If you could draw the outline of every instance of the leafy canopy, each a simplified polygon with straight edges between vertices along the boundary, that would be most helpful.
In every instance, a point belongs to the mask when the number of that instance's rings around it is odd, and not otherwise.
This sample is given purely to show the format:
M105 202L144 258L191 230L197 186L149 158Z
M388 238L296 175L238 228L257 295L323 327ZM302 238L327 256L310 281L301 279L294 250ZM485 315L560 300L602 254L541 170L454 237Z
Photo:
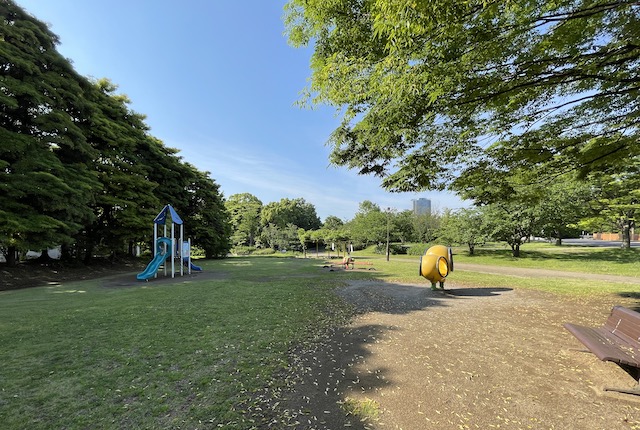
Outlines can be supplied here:
M285 24L290 43L296 47L313 45L312 76L302 103L333 105L342 111L342 122L330 138L332 163L383 177L383 186L396 192L446 188L453 177L490 157L486 148L505 148L511 155L507 162L533 164L544 162L554 169L588 171L622 163L640 153L638 138L640 47L640 7L636 1L568 0L508 0L504 1L472 0L291 0L285 7Z

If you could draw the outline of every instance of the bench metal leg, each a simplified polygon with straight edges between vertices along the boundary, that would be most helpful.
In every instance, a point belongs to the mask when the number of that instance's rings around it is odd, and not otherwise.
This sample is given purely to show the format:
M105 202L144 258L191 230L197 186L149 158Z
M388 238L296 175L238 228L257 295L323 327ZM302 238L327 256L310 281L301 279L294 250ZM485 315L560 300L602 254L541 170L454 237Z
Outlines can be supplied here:
M572 351L586 353L592 354L592 351L588 350L589 349L579 348L568 348L569 351Z
M640 396L640 368L619 364L619 366L623 369L637 381L636 387L626 389L613 387L607 387L603 388L604 391L608 391L634 395Z
M620 393L633 395L640 396L640 385L636 385L635 387L628 389L619 388L613 387L607 387L603 388L603 391Z

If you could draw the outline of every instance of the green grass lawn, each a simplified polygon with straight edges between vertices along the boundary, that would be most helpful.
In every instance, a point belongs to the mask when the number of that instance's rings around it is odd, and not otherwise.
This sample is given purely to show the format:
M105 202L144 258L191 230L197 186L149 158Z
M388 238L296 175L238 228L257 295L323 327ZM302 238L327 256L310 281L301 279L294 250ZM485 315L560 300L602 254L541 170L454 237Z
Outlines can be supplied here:
M100 281L87 281L20 290L0 292L0 419L3 429L158 428L217 428L244 429L261 424L258 398L277 394L287 381L282 380L292 347L310 341L331 324L342 324L350 311L332 292L347 279L365 278L427 284L426 280L418 276L418 257L392 256L389 263L381 256L360 258L372 261L375 271L330 272L321 269L321 260L265 257L230 258L223 260L198 262L205 270L222 274L219 279L186 282L177 277L175 284L141 283L129 288L105 288ZM478 257L465 257L459 252L455 261L481 261L485 264L541 264L561 270L590 270L615 264L625 274L632 273L631 266L640 267L640 253L617 250L570 250L552 257L557 250L524 250L525 258L514 262L500 250L480 253ZM627 294L638 290L638 285L614 284L594 288L583 281L562 279L546 280L495 276L454 270L447 282L464 285L538 289L566 294Z
M522 245L520 258L513 258L510 250L507 246L495 245L475 249L477 254L469 257L467 247L454 247L454 263L470 263L488 266L499 266L556 270L570 272L617 275L640 278L640 249L625 250L617 248L605 248L564 246L558 247L553 245L536 243ZM525 278L520 276L494 275L469 271L455 270L448 277L446 282L463 286L525 288L571 295L599 295L603 294L640 295L640 285L627 283L610 283L580 279L552 278ZM406 282L421 282L426 281L417 275L420 256L392 255L389 262L381 255L372 255L371 249L355 252L356 258L366 259L375 262L377 268L383 269L378 276L395 281Z
M454 257L454 262L528 268L543 268L543 269L620 275L640 278L640 249L631 249L587 247L569 245L557 246L545 243L524 243L521 248L521 256L517 258L513 257L511 250L506 244L496 244L481 247L477 247L473 256L469 256L468 247L460 246L453 247ZM386 256L373 254L374 246L361 251L357 251L354 255L382 261ZM419 259L419 256L397 255L390 258L397 261L404 259Z
M204 262L204 270L226 272L225 279L169 285L165 284L141 283L134 288L107 289L94 282L84 282L0 293L0 421L3 429L100 428L248 428L252 425L243 411L251 407L252 394L269 385L275 392L284 383L276 377L287 364L287 353L293 345L305 341L331 322L325 311L328 307L341 309L332 293L335 283L318 275L321 271L309 261L289 259L235 258L226 260Z
M566 246L557 246L540 243L526 243L521 248L521 257L513 258L510 248L506 247L497 247L477 248L474 256L469 256L467 247L454 248L456 262L531 268L541 268L555 270L582 272L640 277L640 249L625 250L618 248L609 248Z

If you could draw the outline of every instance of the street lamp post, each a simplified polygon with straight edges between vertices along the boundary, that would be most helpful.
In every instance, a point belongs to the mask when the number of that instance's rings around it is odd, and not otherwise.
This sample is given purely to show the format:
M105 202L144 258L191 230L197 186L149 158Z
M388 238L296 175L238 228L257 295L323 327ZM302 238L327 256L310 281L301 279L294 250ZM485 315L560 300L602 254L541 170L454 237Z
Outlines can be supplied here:
M391 208L387 208L387 219L386 240L386 261L388 262L390 258L390 251L389 247L390 235L390 216Z

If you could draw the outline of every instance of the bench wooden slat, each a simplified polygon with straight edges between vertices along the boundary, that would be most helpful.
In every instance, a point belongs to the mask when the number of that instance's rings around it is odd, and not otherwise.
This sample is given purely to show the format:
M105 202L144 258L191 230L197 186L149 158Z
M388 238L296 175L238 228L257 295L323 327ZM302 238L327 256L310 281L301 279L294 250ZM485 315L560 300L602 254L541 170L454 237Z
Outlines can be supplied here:
M638 350L631 347L621 339L611 334L607 328L596 328L581 326L567 323L563 326L569 331L592 352L602 361L609 361L625 365L636 367L640 367L640 354Z
M640 313L631 310L620 306L616 306L612 309L611 313L604 326L607 329L613 334L619 337L630 344L640 347Z

